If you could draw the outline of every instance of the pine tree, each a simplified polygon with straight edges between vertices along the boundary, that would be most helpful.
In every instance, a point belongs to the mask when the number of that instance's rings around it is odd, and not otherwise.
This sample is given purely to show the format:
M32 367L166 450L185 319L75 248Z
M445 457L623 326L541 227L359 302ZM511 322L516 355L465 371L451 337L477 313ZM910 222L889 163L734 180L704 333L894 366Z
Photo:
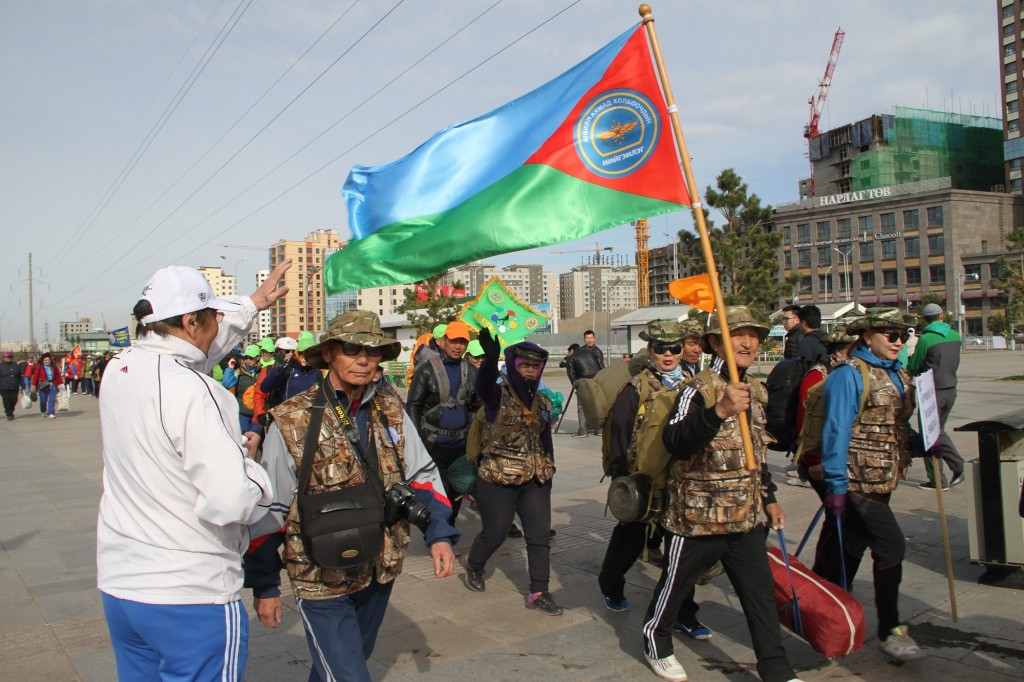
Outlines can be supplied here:
M758 195L748 193L748 186L733 169L729 168L722 171L716 179L716 187L706 187L704 199L707 206L717 210L724 220L723 227L716 227L707 208L703 209L724 299L727 305L748 305L757 317L761 317L773 308L778 298L785 296L800 279L796 273L776 282L779 272L778 249L781 245L782 234L768 230L772 220L772 206L762 206ZM683 245L683 262L695 273L707 272L697 234L684 230L678 234Z
M1010 255L999 256L996 260L999 270L999 277L992 280L992 286L999 289L1006 300L1005 326L1007 332L1011 328L1019 334L1024 328L1024 227L1016 227L1006 238L1006 248Z

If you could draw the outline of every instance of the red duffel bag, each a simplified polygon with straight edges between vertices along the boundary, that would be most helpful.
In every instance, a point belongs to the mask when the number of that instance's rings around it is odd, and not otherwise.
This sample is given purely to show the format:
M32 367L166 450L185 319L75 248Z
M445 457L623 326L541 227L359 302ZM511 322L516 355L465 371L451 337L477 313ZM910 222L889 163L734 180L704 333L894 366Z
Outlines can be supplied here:
M841 587L822 578L806 567L793 555L785 555L778 548L772 547L767 550L774 581L774 595L781 623L810 644L813 649L829 659L858 652L862 647L867 633L862 604ZM786 547L780 530L780 545Z

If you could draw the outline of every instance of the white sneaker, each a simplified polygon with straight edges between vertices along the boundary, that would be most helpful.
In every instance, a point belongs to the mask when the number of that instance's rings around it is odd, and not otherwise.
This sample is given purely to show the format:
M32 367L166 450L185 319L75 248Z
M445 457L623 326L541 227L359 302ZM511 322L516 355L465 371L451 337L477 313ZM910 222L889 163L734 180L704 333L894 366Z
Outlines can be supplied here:
M880 643L881 651L896 660L902 662L907 662L921 660L928 657L908 634L908 627L903 624L892 629L888 638Z
M684 668L673 654L663 658L657 659L653 658L645 653L645 659L656 675L664 679L676 682L684 682L688 679Z
M47 416L49 417L47 418L53 419L57 416L55 414L51 414Z

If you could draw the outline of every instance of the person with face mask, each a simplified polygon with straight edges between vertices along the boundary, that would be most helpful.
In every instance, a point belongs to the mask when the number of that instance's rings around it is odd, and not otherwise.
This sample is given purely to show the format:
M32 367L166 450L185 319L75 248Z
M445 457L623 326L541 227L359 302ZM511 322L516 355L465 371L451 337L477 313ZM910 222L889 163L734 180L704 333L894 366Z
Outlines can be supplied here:
M539 380L549 353L536 344L526 341L508 346L505 351L507 380L497 383L500 345L485 327L478 337L486 355L476 381L476 390L484 405L481 445L478 461L478 480L474 496L479 507L482 527L469 552L463 559L466 584L471 591L485 591L484 571L488 560L506 539L516 514L522 519L527 552L530 584L525 599L526 607L554 617L563 613L549 591L550 569L551 496L553 476L555 472L551 425L551 403L539 390Z

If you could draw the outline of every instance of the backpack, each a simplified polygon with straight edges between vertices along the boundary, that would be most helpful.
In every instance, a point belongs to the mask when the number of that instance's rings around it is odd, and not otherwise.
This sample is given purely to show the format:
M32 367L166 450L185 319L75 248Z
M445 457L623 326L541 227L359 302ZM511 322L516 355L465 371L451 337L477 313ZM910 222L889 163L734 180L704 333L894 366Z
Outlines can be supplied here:
M769 449L782 452L788 452L796 439L795 425L799 404L799 387L808 368L801 358L780 361L771 371L765 382L768 392L768 401L765 407L766 429L776 442L769 445Z
M241 399L242 404L247 408L251 410L254 409L254 400L256 388L256 384L254 381L244 392Z
M825 402L825 386L829 377L827 375L824 381L819 382L810 388L804 401L804 417L801 430L794 445L795 449L794 463L798 462L805 453L815 451L820 451L822 444L822 434L826 419ZM858 418L863 410L870 394L871 380L867 364L858 358L851 358L848 364L854 366L860 373L863 386L858 414Z
M664 445L662 431L671 414L680 390L664 390L657 393L649 407L644 406L646 400L642 400L635 427L637 443L637 454L633 469L629 476L622 476L613 480L608 492L607 505L617 520L624 523L646 521L655 518L664 510L665 492L672 456ZM714 407L716 400L712 371L705 369L682 385L681 389L690 385L700 378L711 388L705 407Z
M591 430L601 429L604 425L620 390L634 376L644 369L647 363L646 354L638 354L628 362L616 363L599 371L594 377L577 379L573 385L577 398L582 406L587 427Z

